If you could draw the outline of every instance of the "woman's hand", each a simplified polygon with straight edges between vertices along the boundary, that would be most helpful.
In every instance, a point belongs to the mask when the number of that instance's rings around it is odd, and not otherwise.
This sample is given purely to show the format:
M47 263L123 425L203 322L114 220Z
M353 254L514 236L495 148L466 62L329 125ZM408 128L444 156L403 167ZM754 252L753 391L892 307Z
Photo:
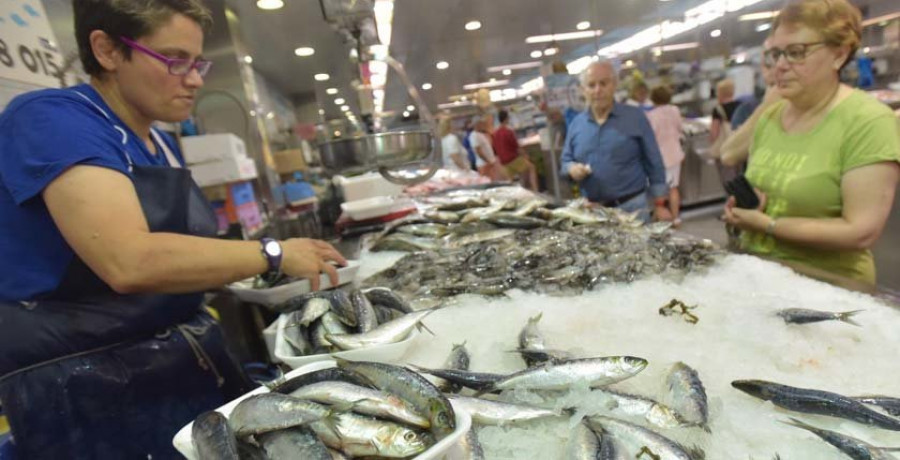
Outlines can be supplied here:
M574 181L579 182L586 178L587 176L591 174L591 170L589 165L578 163L573 163L569 168L568 172L570 176Z
M765 214L767 199L766 195L758 189L754 188L755 192L759 198L760 204L757 209L744 209L736 207L736 200L734 196L729 196L724 209L724 218L726 222L740 229L758 232L764 232L772 218Z
M324 272L328 274L332 286L338 286L338 276L336 267L330 262L334 262L341 266L346 266L347 261L332 245L324 241L304 238L293 238L281 242L283 256L281 268L283 272L290 276L305 278L309 279L312 291L318 290L320 286L320 273Z

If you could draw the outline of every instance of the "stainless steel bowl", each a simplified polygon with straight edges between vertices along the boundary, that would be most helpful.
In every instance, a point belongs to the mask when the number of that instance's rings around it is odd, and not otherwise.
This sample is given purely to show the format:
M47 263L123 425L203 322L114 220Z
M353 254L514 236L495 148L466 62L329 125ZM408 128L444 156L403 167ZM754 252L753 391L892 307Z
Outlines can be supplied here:
M320 144L320 155L324 166L330 171L348 174L377 170L390 181L407 185L421 182L430 178L441 164L439 146L435 146L431 131L403 131L383 133L346 139L341 139ZM412 172L423 169L429 172L420 174ZM402 171L406 174L391 174Z

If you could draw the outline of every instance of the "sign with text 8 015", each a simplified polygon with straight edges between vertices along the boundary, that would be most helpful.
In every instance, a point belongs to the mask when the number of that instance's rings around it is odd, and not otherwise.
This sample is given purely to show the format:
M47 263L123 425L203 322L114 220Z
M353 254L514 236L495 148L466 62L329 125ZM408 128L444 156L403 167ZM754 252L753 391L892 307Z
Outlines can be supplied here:
M58 50L54 35L42 4L39 0L0 0L0 77L46 87L59 87L62 57Z

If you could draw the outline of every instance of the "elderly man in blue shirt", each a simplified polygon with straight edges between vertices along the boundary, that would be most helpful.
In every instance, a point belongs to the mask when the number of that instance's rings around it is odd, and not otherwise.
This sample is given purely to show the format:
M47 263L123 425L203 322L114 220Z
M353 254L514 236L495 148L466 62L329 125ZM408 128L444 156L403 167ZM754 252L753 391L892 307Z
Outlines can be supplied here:
M671 220L671 215L665 205L668 189L665 178L665 169L656 139L648 120L641 109L616 103L614 97L618 81L615 69L609 61L599 61L593 63L581 73L582 89L589 105L588 109L576 117L569 126L562 154L560 174L568 176L579 183L582 195L592 202L608 207L615 207L627 212L640 211L640 216L645 222L649 221L648 194L653 197L655 217L659 220Z

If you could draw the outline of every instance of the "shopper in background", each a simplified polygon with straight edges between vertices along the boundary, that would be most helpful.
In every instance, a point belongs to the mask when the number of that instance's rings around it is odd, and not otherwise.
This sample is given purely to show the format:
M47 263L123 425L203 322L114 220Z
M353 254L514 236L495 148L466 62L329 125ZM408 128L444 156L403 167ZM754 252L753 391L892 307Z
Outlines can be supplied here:
M665 169L653 131L643 111L637 108L614 102L614 96L618 82L615 69L609 61L597 61L588 66L580 76L582 89L588 102L588 108L573 120L568 130L561 158L560 174L571 178L579 183L582 195L592 202L608 207L616 207L628 212L640 212L641 219L649 222L648 193L653 200L655 217L659 220L671 220L672 216L665 205L668 189L665 179Z
M646 114L655 135L666 170L666 183L669 188L668 205L674 226L678 227L682 223L679 217L680 207L680 194L679 190L681 170L681 165L685 157L681 142L683 135L683 122L681 114L678 108L671 104L672 92L667 86L657 86L651 92L650 96L655 108Z
M646 83L641 79L634 79L630 86L629 96L625 103L627 105L640 108L645 111L652 110L654 106L649 99L649 89Z
M710 142L714 144L723 132L723 126L727 123L729 127L735 111L741 102L734 100L735 87L733 80L726 79L719 82L716 87L716 93L717 103L712 112L712 122L710 126Z
M27 93L12 100L0 117L0 304L0 403L11 427L16 459L96 458L177 458L171 441L177 430L201 413L217 407L247 391L251 385L226 351L220 329L202 306L204 291L263 273L279 272L310 279L315 290L324 271L337 283L337 273L329 261L346 262L331 245L317 240L228 241L216 239L216 217L191 177L173 140L150 127L154 121L179 122L188 118L210 62L201 58L204 32L211 24L211 16L198 0L78 0L73 2L76 40L84 69L91 77L90 84Z
M457 136L452 131L451 119L448 117L442 117L439 123L439 134L441 135L443 162L443 167L451 171L468 171L471 169L466 158L466 152L464 147Z
M520 178L527 189L537 192L538 188L537 174L535 167L519 144L515 134L509 127L509 113L505 110L499 110L498 115L500 125L494 132L492 136L492 146L507 175L512 178Z
M757 210L736 209L733 197L725 206L726 220L744 230L741 241L742 247L750 252L815 267L873 285L876 279L871 247L878 240L891 210L900 171L900 138L896 118L890 109L866 94L839 83L839 72L853 56L861 41L861 12L845 0L794 0L786 6L775 21L769 44L763 53L768 65L773 66L777 90L784 99L765 111L756 126L746 178L759 190L761 205Z
M496 156L492 146L492 138L489 129L489 123L486 116L475 117L473 121L474 129L469 136L469 142L476 155L476 167L480 175L487 177L493 181L504 181L509 180L509 178Z
M476 154L470 143L471 134L474 130L474 124L472 119L466 119L464 126L462 140L462 144L466 151L470 170L477 171L476 164Z

